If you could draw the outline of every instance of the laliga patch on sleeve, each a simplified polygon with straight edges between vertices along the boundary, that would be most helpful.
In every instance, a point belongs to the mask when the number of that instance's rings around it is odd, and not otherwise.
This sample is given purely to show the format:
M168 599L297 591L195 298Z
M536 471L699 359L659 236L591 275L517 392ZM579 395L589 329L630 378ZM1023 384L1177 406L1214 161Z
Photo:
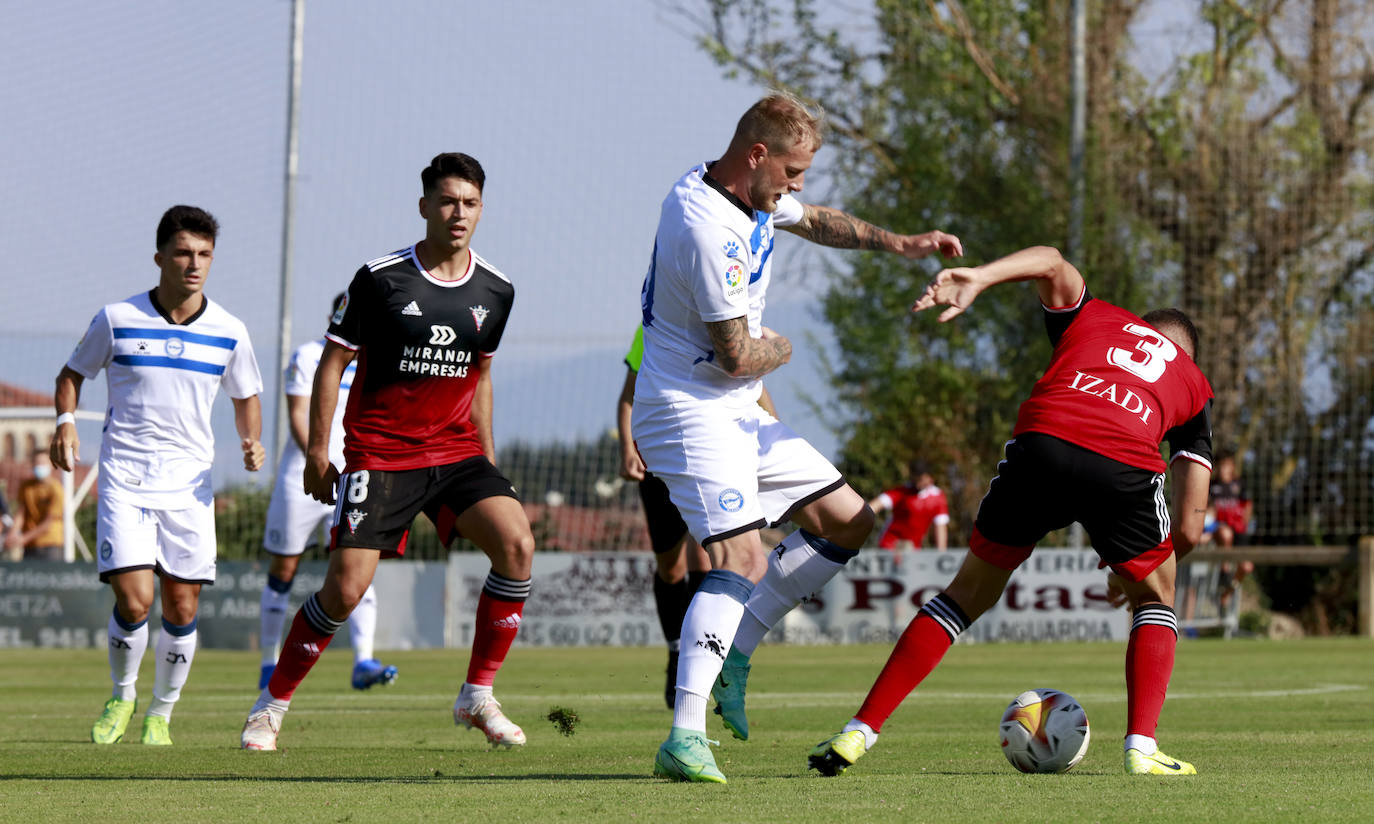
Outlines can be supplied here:
M343 320L350 301L350 296L348 292L345 292L337 308L332 317L332 323L336 325L341 324Z
M733 299L745 293L747 277L743 264L739 260L729 259L724 272L724 280L726 288L725 297Z

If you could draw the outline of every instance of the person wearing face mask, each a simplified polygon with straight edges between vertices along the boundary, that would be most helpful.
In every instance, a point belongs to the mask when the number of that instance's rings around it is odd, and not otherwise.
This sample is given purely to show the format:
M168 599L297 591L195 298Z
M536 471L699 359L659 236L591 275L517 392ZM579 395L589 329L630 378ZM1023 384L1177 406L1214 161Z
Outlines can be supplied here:
M32 477L21 483L17 497L14 524L6 544L14 547L22 547L24 560L63 561L63 516L64 506L62 485L52 474L52 467L47 451L34 450L31 466Z

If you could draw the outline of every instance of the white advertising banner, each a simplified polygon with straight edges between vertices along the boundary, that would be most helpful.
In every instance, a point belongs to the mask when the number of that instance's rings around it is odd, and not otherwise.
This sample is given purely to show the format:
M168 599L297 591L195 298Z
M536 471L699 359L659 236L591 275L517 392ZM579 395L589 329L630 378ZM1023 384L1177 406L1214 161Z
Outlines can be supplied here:
M816 596L791 613L765 640L772 642L799 643L894 643L924 602L940 592L954 576L967 551L908 551L897 553L880 550L863 551ZM1112 608L1107 602L1106 571L1097 569L1098 557L1092 550L1038 549L1012 576L999 602L972 625L959 641L1044 641L1127 640L1130 617L1125 610Z
M647 553L538 553L535 558L532 590L516 644L538 646L658 645L664 643L652 596L653 558ZM894 642L923 603L949 583L966 552L865 550L820 593L794 611L766 638L767 642L805 644ZM1001 600L960 638L964 641L1036 641L1127 640L1129 614L1106 604L1106 571L1097 569L1098 558L1092 550L1039 549L1012 577ZM472 552L450 555L447 644L462 647L471 644L473 612L489 567L486 557Z
M652 591L654 561L651 553L606 552L602 553L535 553L532 592L525 608L515 644L529 646L612 646L663 645L665 641L657 617ZM450 553L448 645L462 647L470 646L477 600L491 565L481 553Z

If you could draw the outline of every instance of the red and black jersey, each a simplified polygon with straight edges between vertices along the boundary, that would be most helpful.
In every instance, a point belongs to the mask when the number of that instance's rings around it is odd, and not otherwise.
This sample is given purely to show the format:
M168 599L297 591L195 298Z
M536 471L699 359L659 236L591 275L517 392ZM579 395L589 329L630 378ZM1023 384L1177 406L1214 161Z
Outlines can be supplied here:
M1127 465L1162 473L1167 467L1160 454L1160 444L1167 439L1173 456L1183 456L1211 467L1210 384L1192 358L1166 337L1128 311L1091 297L1085 289L1077 304L1068 308L1045 308L1047 328L1054 346L1051 364L1019 411L1015 433L1038 432L1051 435Z
M470 412L479 372L478 358L490 357L498 347L513 303L514 289L508 279L473 252L466 274L454 282L437 279L423 268L412 246L367 263L357 272L326 334L327 339L357 352L357 370L344 416L346 471L365 469L403 470L445 465L484 454Z

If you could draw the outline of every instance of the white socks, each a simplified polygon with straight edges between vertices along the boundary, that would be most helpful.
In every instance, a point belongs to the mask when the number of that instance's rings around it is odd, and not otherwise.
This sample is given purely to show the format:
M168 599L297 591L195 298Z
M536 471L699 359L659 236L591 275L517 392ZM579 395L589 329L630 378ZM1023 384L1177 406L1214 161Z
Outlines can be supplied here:
M377 619L377 599L374 586L370 584L358 604L354 608L348 619L351 643L354 651L355 663L374 658L374 642Z
M734 640L734 648L745 657L750 657L769 630L804 599L821 590L857 551L845 549L823 538L799 529L786 537L769 555L767 573L754 588L745 606L746 611Z
M722 570L713 570L707 574L689 605L682 625L673 726L704 733L706 729L706 700L733 641L753 585L739 574Z
M148 643L147 618L135 625L130 625L121 618L116 607L108 622L108 657L113 688L113 697L123 700L136 700L135 686L141 661Z
M269 584L264 586L260 603L260 644L262 652L262 665L274 665L279 655L283 628L286 622L289 598L290 582L283 584L269 577ZM281 589L274 588L274 584L285 587Z
M1132 734L1125 737L1124 746L1125 750L1135 749L1139 751L1144 755L1152 755L1158 750L1156 738L1137 734Z
M156 649L154 699L149 707L148 714L169 717L189 674L197 643L196 621L194 617L189 624L183 626L172 624L164 617Z

